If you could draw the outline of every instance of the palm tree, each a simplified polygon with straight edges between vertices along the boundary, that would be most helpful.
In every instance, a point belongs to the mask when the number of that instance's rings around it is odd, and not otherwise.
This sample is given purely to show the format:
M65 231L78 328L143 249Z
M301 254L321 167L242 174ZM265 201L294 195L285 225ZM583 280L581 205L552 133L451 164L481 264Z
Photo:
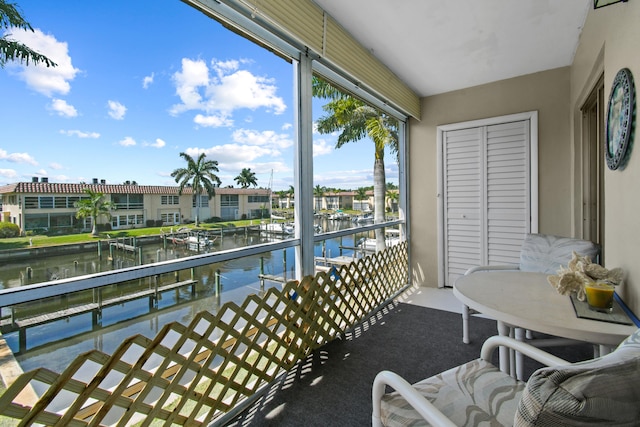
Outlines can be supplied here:
M387 189L386 196L390 209L392 213L395 212L394 206L398 204L397 203L399 198L399 193L397 190L393 189Z
M287 208L290 208L291 206L291 198L295 197L294 196L295 191L294 186L290 185L289 189L287 192Z
M385 176L384 155L385 147L389 147L393 153L398 154L398 124L397 120L353 97L338 90L327 82L314 76L312 88L313 96L330 100L322 108L328 114L317 120L317 129L322 135L340 131L335 148L341 148L345 143L358 141L368 137L373 141L375 157L374 164L374 219L376 223L384 223L385 211ZM376 249L381 250L385 248L385 237L382 229L376 229Z
M367 199L367 189L364 187L360 187L356 190L356 194L355 196L356 200L361 201Z
M30 61L35 65L41 62L48 67L55 67L57 64L44 55L37 52L25 45L9 38L10 34L6 32L0 39L0 68L4 68L4 65L9 61L14 61L25 62L28 66ZM11 28L19 28L24 30L35 31L32 27L21 15L15 4L8 3L4 0L0 0L0 33Z
M97 227L98 219L102 216L106 216L110 221L111 217L111 211L115 209L115 207L111 202L104 199L104 194L100 192L95 192L90 189L85 189L84 192L90 197L84 198L74 203L74 207L78 209L76 213L76 218L80 219L91 218L92 222L92 230L91 235L96 238L99 235Z
M313 190L313 193L316 201L316 205L315 209L319 211L322 209L322 198L326 192L326 188L319 185L316 185Z
M218 162L214 160L206 160L206 153L201 153L195 161L188 153L181 152L180 155L187 163L187 167L174 170L171 175L179 185L179 189L178 194L181 195L185 186L191 185L196 199L196 211L195 226L199 227L199 210L201 202L200 198L203 188L210 199L215 196L215 187L220 185L221 181L215 172L219 172L218 166Z
M236 177L234 179L238 185L240 185L243 189L247 188L252 184L255 188L257 185L256 173L252 172L250 168L243 168L239 175Z

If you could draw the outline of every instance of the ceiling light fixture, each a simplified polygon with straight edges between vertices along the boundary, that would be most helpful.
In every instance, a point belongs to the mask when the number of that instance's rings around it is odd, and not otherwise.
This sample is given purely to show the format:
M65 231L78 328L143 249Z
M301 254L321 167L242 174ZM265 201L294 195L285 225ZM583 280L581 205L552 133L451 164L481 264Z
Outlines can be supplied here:
M629 0L594 0L594 9L600 8L603 7L617 3L622 2L626 2Z

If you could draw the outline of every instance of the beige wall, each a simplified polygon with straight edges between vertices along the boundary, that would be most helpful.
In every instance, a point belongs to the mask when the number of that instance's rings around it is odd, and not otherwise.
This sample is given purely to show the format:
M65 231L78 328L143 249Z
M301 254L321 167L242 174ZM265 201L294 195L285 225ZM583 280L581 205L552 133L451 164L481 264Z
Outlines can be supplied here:
M618 70L625 67L630 69L634 77L637 92L640 76L640 8L640 1L632 1L625 3L620 3L590 12L587 18L573 64L570 70L571 88L570 99L571 115L574 119L572 128L576 151L581 137L579 124L580 108L588 91L593 87L594 80L604 70L605 100L607 104L612 82ZM627 273L626 283L617 291L636 314L640 314L640 221L637 216L640 211L640 153L637 136L634 142L635 148L625 169L605 172L605 224L604 263L607 268L622 267Z
M640 1L615 4L589 13L571 66L422 99L423 116L421 122L411 121L410 126L411 238L412 274L417 283L426 286L437 286L437 188L436 127L440 125L535 110L539 112L539 232L579 237L581 224L580 175L581 107L600 76L604 73L605 99L607 103L612 81L619 69L628 67L636 79L636 89L640 75ZM635 313L640 313L640 221L637 216L640 211L640 150L637 146L625 169L605 172L605 220L604 263L607 268L621 267L628 273L625 283L618 292Z
M411 258L414 281L425 286L437 287L437 231L437 126L447 124L531 111L538 111L539 135L539 231L543 233L566 235L571 235L571 154L572 150L569 114L569 67L557 69L425 98L421 101L423 118L420 122L412 121L410 125L410 150Z

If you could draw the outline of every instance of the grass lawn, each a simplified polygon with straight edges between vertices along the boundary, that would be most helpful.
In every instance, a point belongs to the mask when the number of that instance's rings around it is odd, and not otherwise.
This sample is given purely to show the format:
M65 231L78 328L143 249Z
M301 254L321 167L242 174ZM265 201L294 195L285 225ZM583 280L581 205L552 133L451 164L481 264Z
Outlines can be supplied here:
M55 235L39 235L11 238L0 239L0 250L4 250L61 245L68 244L127 237L135 237L157 235L170 232L171 229L176 230L183 227L194 228L193 224L186 224L175 226L134 228L130 229L101 232L98 237L94 237L87 233ZM244 220L213 223L201 223L198 229L209 230L213 230L222 228L241 227L254 224L255 225L259 224L260 220Z

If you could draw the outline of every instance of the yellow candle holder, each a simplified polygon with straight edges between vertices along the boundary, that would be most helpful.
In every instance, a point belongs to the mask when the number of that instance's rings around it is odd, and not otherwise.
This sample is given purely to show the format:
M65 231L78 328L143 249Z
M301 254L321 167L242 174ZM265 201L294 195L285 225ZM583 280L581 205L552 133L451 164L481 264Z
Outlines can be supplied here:
M610 283L604 282L591 282L585 285L585 292L588 305L590 309L601 312L610 313L612 312L615 286Z

